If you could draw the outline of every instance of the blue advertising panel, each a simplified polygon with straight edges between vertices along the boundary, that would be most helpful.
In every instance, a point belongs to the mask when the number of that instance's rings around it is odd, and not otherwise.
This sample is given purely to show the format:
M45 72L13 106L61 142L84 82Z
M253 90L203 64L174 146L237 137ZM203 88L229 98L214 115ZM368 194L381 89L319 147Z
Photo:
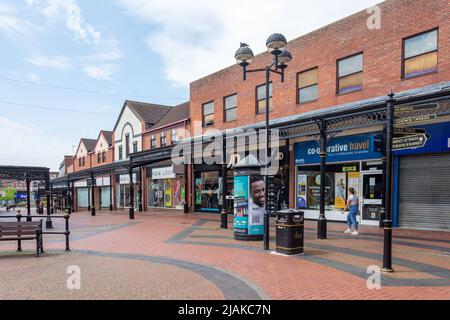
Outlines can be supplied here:
M337 137L330 139L327 149L327 156L326 161L330 163L338 162L373 159L378 159L382 157L382 137L381 133L371 133L369 134L365 134L349 136ZM315 164L320 163L320 149L317 141L297 142L294 148L296 165Z
M422 154L429 153L450 152L450 123L448 122L435 124L423 125L414 127L414 129L424 130L427 137L427 140L424 146L422 147L400 150L394 150L393 153L396 156L407 155Z
M239 231L245 234L248 234L248 218L249 196L248 192L249 184L249 176L235 176L234 179L234 229L239 229Z

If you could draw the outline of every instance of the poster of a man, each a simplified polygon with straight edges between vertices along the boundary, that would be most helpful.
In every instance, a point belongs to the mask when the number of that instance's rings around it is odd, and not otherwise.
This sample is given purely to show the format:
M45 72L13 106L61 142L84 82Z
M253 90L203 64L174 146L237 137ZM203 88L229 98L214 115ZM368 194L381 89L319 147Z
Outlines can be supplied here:
M262 176L251 176L250 179L250 202L249 225L249 234L257 234L262 232L262 228L264 219L265 209L265 203L266 199L265 194L265 182Z

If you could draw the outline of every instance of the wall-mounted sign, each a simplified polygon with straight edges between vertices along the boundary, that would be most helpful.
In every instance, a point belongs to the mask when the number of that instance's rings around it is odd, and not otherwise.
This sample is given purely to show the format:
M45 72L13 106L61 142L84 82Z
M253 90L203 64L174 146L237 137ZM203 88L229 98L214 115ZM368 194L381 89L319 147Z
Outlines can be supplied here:
M372 159L377 159L382 157L381 152L376 148L377 141L381 141L379 134L369 133L371 134L366 134L350 136L338 137L331 139L327 148L327 162L335 162L361 160ZM295 144L295 165L313 164L320 163L320 149L316 141L308 141L306 142L300 142Z
M156 180L159 179L171 179L175 178L175 174L172 166L168 167L158 168L153 168L152 171L152 179Z
M119 183L122 184L129 184L130 182L130 178L129 174L124 174L126 175L120 175L119 178ZM137 182L136 177L136 173L133 173L133 182L135 183Z
M399 138L394 138L392 141L392 146L393 150L410 149L415 148L419 148L424 147L428 139L425 134L420 134L418 135L412 135Z
M349 166L345 167L344 165L343 170L343 172L353 172L357 171L357 167L355 166Z
M394 136L398 135L399 136L413 135L420 134L425 134L427 133L426 129L420 128L394 128Z
M431 121L436 119L437 118L436 114L428 114L430 115L417 116L404 118L396 119L394 121L394 125L404 125L417 123Z

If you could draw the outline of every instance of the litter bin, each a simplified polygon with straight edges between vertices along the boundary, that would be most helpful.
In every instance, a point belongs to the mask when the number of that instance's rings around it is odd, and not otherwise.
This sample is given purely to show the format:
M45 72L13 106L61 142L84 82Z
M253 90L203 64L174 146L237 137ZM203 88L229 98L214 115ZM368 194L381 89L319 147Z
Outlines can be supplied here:
M38 207L38 213L39 215L43 215L44 213L43 207L44 206L40 205Z
M276 227L276 252L279 253L289 255L299 254L303 253L304 241L304 212L299 210L290 209L286 209L277 212Z

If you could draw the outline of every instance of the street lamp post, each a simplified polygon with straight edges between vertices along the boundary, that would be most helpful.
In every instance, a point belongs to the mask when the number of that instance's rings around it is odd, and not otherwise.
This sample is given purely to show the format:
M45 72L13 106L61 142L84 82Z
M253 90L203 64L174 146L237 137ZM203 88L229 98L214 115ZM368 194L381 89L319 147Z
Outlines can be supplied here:
M394 271L392 267L392 196L391 194L392 190L391 186L392 172L392 149L393 127L393 116L395 103L394 94L392 91L388 96L386 103L387 108L386 113L386 156L385 165L385 205L384 209L385 215L385 220L383 221L384 229L384 239L383 262L383 266L382 271L388 273Z
M269 188L269 180L268 171L270 155L269 146L269 106L270 84L270 74L273 73L280 75L281 79L281 82L284 82L284 73L288 63L293 59L290 52L285 49L287 42L285 37L279 33L274 33L267 40L266 45L269 51L273 55L273 59L272 63L264 68L249 70L247 68L254 56L252 51L247 44L241 43L240 48L236 51L235 56L236 60L243 70L243 80L245 81L247 77L247 73L260 72L265 72L265 103L266 101L265 118L266 158L264 162L265 170L265 192L267 195ZM264 250L269 250L269 202L266 196L265 203L264 226Z

